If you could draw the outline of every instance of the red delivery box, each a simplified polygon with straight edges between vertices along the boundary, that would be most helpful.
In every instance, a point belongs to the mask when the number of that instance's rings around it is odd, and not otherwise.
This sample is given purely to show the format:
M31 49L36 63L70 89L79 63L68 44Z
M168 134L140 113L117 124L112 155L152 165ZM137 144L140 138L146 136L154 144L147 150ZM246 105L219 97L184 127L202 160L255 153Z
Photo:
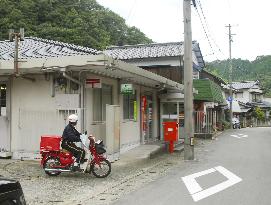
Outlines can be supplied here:
M40 153L44 152L45 151L60 151L60 143L62 138L60 137L62 136L50 135L43 135L42 137L41 135L40 148Z

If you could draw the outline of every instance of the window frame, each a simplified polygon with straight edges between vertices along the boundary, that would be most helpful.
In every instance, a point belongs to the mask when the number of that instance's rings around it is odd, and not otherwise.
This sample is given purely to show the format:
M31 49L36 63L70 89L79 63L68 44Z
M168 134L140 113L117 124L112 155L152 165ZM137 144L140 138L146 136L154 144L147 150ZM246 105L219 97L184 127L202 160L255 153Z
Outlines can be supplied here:
M105 98L104 96L105 90L104 90L107 85L109 89L110 87L110 93L111 97L110 102L111 100L110 105L114 104L113 103L113 85L111 84L102 83L102 88L94 88L93 93L93 122L96 123L104 123L106 120L106 105L104 108L103 104L104 105ZM100 100L99 107L96 107L96 103L97 101L95 99L95 92L99 92L100 97L99 95ZM95 119L97 116L97 112L99 112L100 119ZM107 102L105 105L108 104ZM98 109L100 110L97 110Z
M122 100L123 109L123 113L122 115L123 121L132 121L136 122L138 121L138 117L135 120L134 115L135 117L134 113L135 111L137 112L138 105L138 101L137 94L136 90L134 90L134 94L130 95L132 94L127 95L123 95ZM134 102L136 102L136 110L134 110ZM126 103L125 100L125 96L128 97ZM128 108L127 109L126 111L125 108L125 104L126 104ZM131 118L131 113L133 113L133 115ZM129 111L128 112L128 113L125 112ZM131 110L132 108L132 112ZM139 115L135 115L137 116ZM127 117L128 115L128 119ZM132 96L134 97L131 97Z

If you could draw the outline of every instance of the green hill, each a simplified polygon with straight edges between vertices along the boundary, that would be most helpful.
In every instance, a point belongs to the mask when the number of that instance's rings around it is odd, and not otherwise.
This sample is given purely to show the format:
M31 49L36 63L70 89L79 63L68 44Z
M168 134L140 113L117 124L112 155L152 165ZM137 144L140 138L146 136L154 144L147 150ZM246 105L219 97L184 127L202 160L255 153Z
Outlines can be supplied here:
M120 45L129 44L148 43L152 42L145 34L135 27L130 27L125 24L125 20L120 16L98 4L95 0L0 0L0 40L4 40L8 39L8 28L18 29L21 27L25 28L25 36L32 36L71 43L84 46L90 47L101 50L111 45Z
M240 59L234 59L232 60L233 70L233 81L254 80L259 80L261 83L265 91L265 95L271 97L271 56L259 56L253 61L244 60ZM229 77L229 62L228 60L225 60L221 61L215 61L208 63L206 63L206 70L207 70L216 75L227 81L228 81Z

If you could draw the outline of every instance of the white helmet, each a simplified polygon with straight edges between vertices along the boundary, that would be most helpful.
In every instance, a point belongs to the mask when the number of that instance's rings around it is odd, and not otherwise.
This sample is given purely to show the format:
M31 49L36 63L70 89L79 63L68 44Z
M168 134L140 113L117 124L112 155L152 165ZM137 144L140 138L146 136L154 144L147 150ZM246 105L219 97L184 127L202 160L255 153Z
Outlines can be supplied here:
M68 118L69 122L70 122L74 123L78 121L78 116L75 114L71 114L71 116L70 114Z

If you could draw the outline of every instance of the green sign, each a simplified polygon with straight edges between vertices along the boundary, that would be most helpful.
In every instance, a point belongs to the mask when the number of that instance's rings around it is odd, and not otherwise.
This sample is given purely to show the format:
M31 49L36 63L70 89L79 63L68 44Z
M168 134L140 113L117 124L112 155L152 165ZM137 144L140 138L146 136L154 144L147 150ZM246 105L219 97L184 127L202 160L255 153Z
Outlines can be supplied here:
M121 84L121 94L133 94L133 85L131 84Z
M137 101L134 101L134 121L137 121Z

